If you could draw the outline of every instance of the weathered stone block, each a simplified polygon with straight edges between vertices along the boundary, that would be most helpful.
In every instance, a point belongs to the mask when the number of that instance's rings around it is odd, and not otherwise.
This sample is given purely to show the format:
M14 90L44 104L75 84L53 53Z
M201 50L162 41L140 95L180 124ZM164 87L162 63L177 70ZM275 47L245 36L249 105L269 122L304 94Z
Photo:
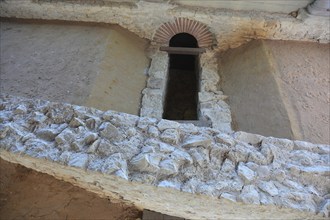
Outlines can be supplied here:
M158 129L161 131L163 131L167 129L175 129L179 128L180 124L177 122L172 121L168 120L166 120L162 119L162 121L161 119L157 125Z
M175 129L166 129L165 132L164 130L160 136L160 139L165 142L170 144L174 144L174 145L178 144L180 139L180 135L178 131Z
M132 166L133 170L138 170L155 173L156 172L159 170L159 164L162 158L162 155L160 154L154 153L150 153L146 154L142 153L131 159L130 163Z
M270 181L271 182L260 181L258 185L259 188L265 192L271 195L271 196L275 196L279 194L279 192L277 188L274 184L274 183Z
M196 147L201 146L207 148L211 145L212 141L213 140L209 137L197 136L193 136L186 138L182 146L184 148Z
M242 163L239 163L237 172L239 176L243 179L245 183L249 183L253 181L256 177L256 175L254 171L250 169Z
M257 190L254 185L247 185L246 187L245 185L241 193L238 198L240 199L238 200L246 203L250 203L259 205L260 203L260 199L259 194Z
M111 141L115 141L121 139L121 136L119 130L114 126L110 123L108 122L104 122L99 128L101 137L105 138Z

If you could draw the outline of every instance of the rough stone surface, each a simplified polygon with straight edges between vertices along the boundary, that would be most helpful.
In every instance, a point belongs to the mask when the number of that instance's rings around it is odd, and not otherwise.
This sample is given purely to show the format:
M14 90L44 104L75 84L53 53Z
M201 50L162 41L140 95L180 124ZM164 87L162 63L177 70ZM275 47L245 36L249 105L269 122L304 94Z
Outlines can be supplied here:
M212 219L225 218L229 219L249 216L253 219L262 217L268 219L275 218L321 218L328 215L329 206L328 197L330 181L329 146L258 136L258 139L243 138L242 133L225 134L218 130L209 128L189 126L181 124L143 117L139 117L117 112L103 112L90 108L21 98L10 96L2 96L0 104L1 131L0 142L1 157L6 160L24 165L60 178L102 195L111 195L131 202L140 207L186 218ZM87 126L89 118L99 119L99 126ZM261 156L265 157L261 165L255 160ZM78 122L73 127L69 125L73 118ZM16 111L18 106L26 111ZM156 129L160 136L154 135ZM259 155L256 159L251 155ZM148 132L152 126L153 132ZM249 212L253 208L254 212Z
M34 1L24 0L17 4L15 0L7 0L0 3L0 12L2 17L11 17L56 20L87 21L92 22L99 22L117 24L137 34L141 37L151 40L157 29L164 23L169 21L173 21L175 17L182 17L198 21L209 26L210 30L214 33L216 41L218 42L217 49L222 50L237 47L253 39L298 40L319 42L329 42L330 38L329 32L322 27L329 27L329 21L327 17L319 17L310 15L304 10L300 11L297 18L285 14L258 12L231 11L213 8L195 8L183 7L173 4L169 1L157 3L153 3L141 1L127 5L127 1L120 5L117 1L104 5L94 4L85 5L78 1L75 5L69 1Z

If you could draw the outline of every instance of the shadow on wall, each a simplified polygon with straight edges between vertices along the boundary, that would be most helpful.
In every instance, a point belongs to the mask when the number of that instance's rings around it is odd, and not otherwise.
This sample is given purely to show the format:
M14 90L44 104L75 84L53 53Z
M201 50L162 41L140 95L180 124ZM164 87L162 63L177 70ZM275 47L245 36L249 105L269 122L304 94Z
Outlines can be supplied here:
M305 43L285 41L253 41L238 48L229 50L222 54L220 58L220 71L222 88L225 94L229 96L229 102L233 117L235 129L268 136L272 136L293 139L301 139L317 143L329 144L329 102L328 98L329 78L328 72L329 68L329 45L322 45L314 43Z
M146 76L145 71L149 64L145 51L148 41L142 39L130 32L118 26L111 25L76 22L43 21L33 20L6 20L1 22L0 32L1 48L1 80L0 89L2 93L32 98L42 99L59 102L65 102L97 108L103 110L114 110L139 115L141 92L146 84Z
M246 45L228 51L221 56L221 81L223 90L229 97L229 103L231 108L236 129L268 136L273 136L293 139L289 118L273 75L274 70L268 61L269 57L265 53L264 46L262 41L254 41Z

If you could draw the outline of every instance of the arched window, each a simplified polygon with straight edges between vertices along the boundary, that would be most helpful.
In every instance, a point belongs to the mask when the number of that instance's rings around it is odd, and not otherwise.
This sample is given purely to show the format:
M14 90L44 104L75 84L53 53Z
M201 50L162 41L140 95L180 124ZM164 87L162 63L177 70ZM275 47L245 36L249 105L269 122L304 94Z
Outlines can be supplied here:
M199 69L199 55L184 54L184 52L169 53L169 67L167 87L164 108L163 118L171 120L198 120L198 91ZM168 45L171 47L198 48L198 43L195 37L187 33L181 33L174 35L170 40Z

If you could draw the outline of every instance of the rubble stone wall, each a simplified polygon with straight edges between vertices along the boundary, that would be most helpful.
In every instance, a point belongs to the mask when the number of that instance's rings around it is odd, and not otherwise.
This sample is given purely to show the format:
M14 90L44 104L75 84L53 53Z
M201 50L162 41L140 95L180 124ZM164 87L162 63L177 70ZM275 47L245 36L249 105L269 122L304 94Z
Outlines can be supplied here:
M112 111L103 112L92 108L7 96L2 96L0 104L0 142L1 158L46 173L73 183L102 196L110 195L132 203L139 207L181 217L194 219L247 218L281 218L285 219L302 218L318 219L329 216L330 204L329 192L330 188L330 145L318 145L300 141L294 141L239 132L229 135L215 129L179 123L167 120L136 116Z

